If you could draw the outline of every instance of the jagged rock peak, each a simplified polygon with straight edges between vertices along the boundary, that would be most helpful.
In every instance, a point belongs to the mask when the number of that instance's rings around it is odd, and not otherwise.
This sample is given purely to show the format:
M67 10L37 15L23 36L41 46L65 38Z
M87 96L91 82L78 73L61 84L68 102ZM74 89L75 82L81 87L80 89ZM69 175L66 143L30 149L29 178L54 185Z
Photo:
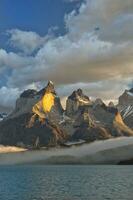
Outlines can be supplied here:
M66 115L69 116L75 114L78 110L80 106L90 105L91 103L91 102L88 96L84 95L82 90L81 89L77 89L79 90L74 91L68 98L66 102Z
M48 85L54 85L54 84L50 79L48 82Z
M68 98L68 99L75 100L79 100L79 98L81 98L85 100L90 101L89 97L83 94L82 88L81 90L79 87L79 89L73 92Z
M125 90L125 92L119 97L119 101L118 105L121 106L133 105L133 88L129 90Z
M45 88L42 89L36 94L40 95L44 95L46 93L53 93L55 96L56 94L54 86L54 83L52 81L48 81L48 82Z
M50 92L55 94L54 83L52 81L48 81L48 83L45 89L47 91L45 92Z
M123 94L127 95L128 96L132 96L133 98L133 88L132 88L129 90L126 89Z
M114 103L111 101L110 101L108 105L110 107L115 107Z
M99 98L97 98L94 103L94 106L99 105L100 105L104 104L102 100Z
M21 93L20 97L23 98L33 98L38 95L42 95L46 92L50 92L54 94L56 94L54 87L54 83L52 81L48 81L47 86L39 91L39 92L36 90L32 89L28 89Z

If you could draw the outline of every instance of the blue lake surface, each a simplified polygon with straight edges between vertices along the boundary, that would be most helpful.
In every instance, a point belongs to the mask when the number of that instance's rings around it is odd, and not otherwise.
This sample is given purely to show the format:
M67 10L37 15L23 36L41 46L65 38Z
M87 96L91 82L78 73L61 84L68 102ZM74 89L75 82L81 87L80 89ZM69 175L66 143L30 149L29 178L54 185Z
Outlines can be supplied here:
M100 165L90 166L64 165L62 166L58 165L48 166L38 165L30 165L26 166L0 166L0 200L63 200L105 200L103 199L112 200L133 200L133 166L122 166Z

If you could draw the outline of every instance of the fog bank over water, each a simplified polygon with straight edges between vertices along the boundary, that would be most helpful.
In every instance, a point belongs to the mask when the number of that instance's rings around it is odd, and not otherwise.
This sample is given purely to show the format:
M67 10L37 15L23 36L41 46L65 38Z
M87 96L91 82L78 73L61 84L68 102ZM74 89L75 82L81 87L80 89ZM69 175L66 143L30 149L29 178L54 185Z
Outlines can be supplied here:
M132 151L133 153L133 137L121 137L121 138L105 140L106 141L97 141L90 144L83 144L79 146L73 146L69 148L53 148L46 150L36 150L21 152L25 150L17 148L15 149L14 147L14 154L13 151L13 146L12 148L6 147L0 147L0 165L4 165L5 164L9 165L16 164L116 164L123 160L133 159ZM5 151L1 150L4 148L8 148L8 151L3 152ZM20 152L16 152L16 151L20 151Z

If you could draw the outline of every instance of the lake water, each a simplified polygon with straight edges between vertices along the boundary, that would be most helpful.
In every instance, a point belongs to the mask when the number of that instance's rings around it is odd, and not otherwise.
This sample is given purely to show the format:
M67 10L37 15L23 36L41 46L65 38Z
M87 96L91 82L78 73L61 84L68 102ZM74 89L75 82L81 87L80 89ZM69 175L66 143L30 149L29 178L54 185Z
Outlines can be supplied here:
M133 200L133 166L110 166L112 165L105 166L76 166L78 165L50 166L31 165L27 166L4 166L0 167L0 200L83 200L105 200L103 199L112 200Z

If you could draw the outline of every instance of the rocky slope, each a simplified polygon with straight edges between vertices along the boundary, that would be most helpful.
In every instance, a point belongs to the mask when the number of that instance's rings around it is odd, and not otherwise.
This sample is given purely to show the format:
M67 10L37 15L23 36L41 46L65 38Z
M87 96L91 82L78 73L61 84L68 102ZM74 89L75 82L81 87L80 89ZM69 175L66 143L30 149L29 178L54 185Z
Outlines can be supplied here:
M60 144L66 140L66 136L64 132L58 125L58 123L61 119L63 111L60 101L59 97L56 94L53 83L52 82L48 82L47 86L45 88L38 92L34 90L29 90L25 91L21 94L19 99L17 100L15 109L5 121L1 122L0 127L1 131L0 132L0 143L6 145L14 145L31 147L46 146L48 145L51 146L55 145Z
M133 135L133 131L128 128L123 121L120 114L116 108L108 107L104 104L100 105L87 107L82 107L81 112L80 111L77 120L75 121L77 130L74 132L73 137L73 138L78 139L83 139L89 142L92 141L99 139L107 139L112 137L125 136L131 136Z
M133 128L133 88L129 90L125 90L125 92L119 97L118 108L121 113L122 116L125 123L131 128Z
M78 110L80 106L87 105L91 104L91 102L88 96L84 95L82 90L81 89L77 89L79 90L73 92L68 98L66 102L66 114L67 116L71 116L75 114Z
M5 120L0 123L0 144L8 145L12 145L31 148L38 148L44 146L52 146L63 145L67 146L70 142L74 141L91 142L95 140L101 140L108 139L112 137L127 136L133 136L133 132L124 122L118 109L111 103L107 107L100 98L95 100L96 101L91 101L89 97L83 94L83 90L79 89L75 91L68 97L66 105L66 110L64 111L60 102L60 99L55 91L53 82L49 81L46 87L39 91L33 90L28 90L23 92L20 97L16 102L16 106L14 110Z

